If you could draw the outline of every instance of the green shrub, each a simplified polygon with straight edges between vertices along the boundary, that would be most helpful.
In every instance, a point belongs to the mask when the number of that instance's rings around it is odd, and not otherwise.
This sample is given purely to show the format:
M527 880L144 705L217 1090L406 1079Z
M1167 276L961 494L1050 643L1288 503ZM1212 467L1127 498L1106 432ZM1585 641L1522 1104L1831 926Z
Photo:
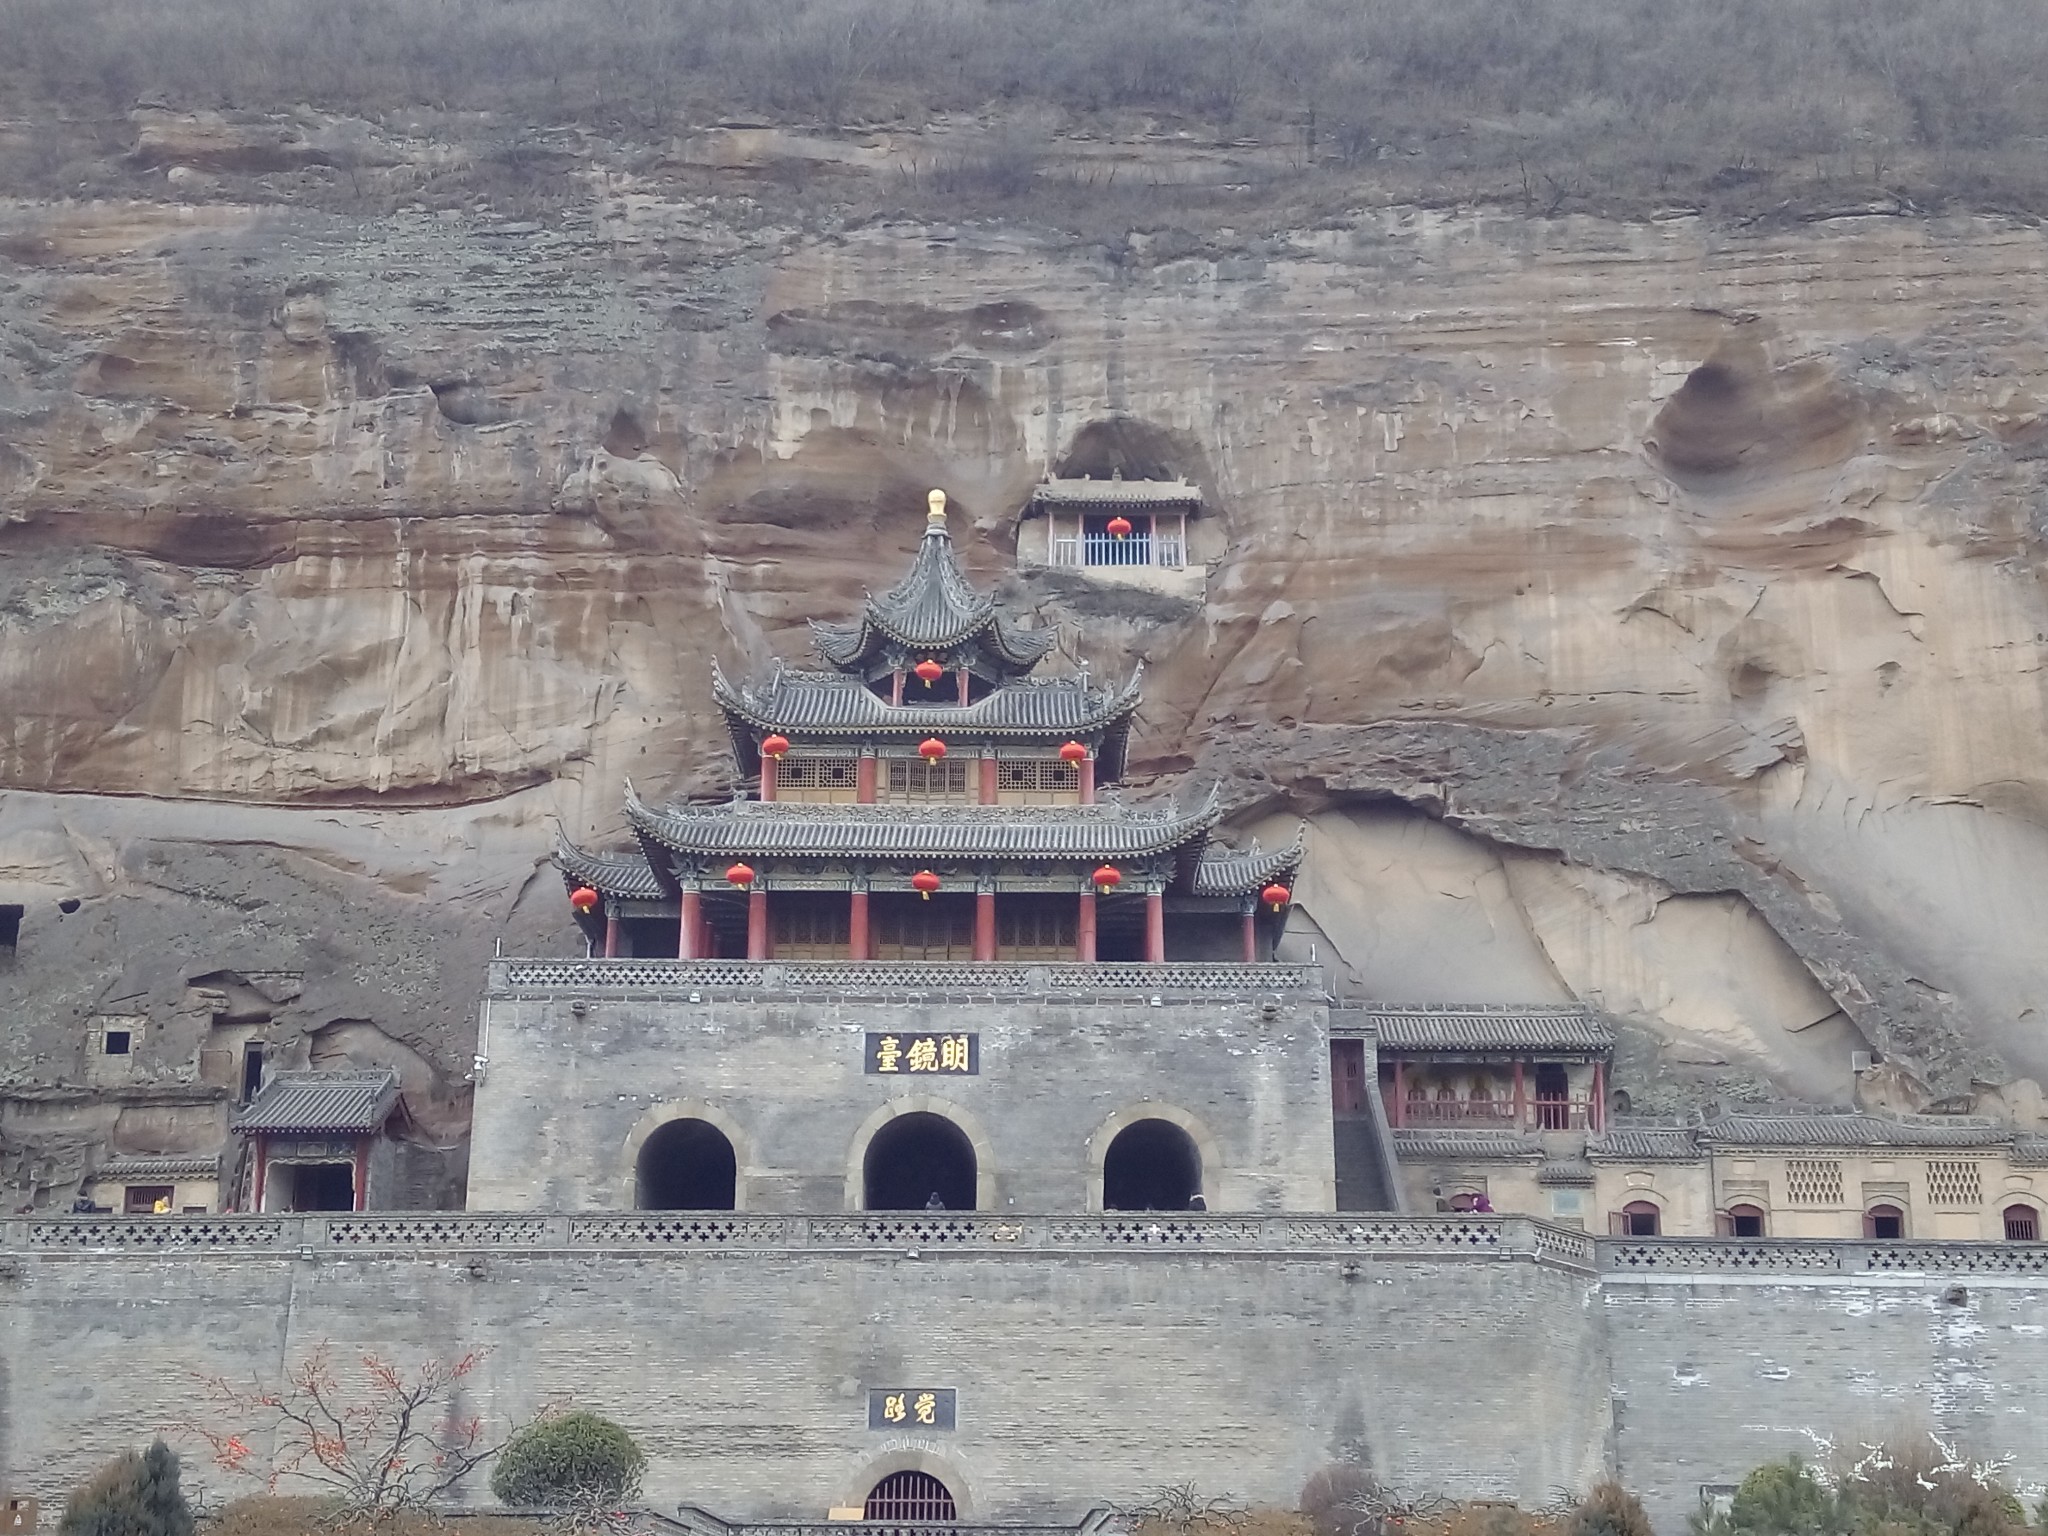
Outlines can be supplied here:
M127 1451L112 1461L70 1497L58 1527L59 1536L194 1536L195 1521L180 1489L179 1458L159 1439L140 1455Z
M636 1497L646 1460L625 1429L594 1412L574 1412L544 1417L513 1435L499 1455L491 1477L492 1492L505 1504L530 1508L560 1508L596 1503L616 1504Z
M1569 1527L1569 1536L1654 1536L1651 1525L1639 1500L1614 1481L1606 1481L1595 1486L1574 1512Z

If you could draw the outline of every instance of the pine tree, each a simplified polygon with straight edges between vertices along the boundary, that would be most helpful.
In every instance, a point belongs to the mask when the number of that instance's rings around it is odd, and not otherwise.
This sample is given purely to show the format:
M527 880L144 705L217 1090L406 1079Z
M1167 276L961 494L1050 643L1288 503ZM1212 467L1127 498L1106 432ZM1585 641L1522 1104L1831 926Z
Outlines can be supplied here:
M194 1536L195 1520L181 1490L179 1459L160 1438L142 1455L126 1451L102 1468L92 1479L72 1494L58 1528L59 1536Z

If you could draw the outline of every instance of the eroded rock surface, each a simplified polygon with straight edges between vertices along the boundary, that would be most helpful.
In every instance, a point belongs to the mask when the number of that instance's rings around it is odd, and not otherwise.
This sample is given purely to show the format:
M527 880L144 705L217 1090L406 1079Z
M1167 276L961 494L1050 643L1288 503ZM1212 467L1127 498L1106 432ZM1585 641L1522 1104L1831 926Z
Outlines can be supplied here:
M400 1059L456 1125L486 953L572 947L544 856L553 824L601 841L629 776L645 795L724 790L730 763L706 668L803 654L802 625L895 578L918 534L925 487L947 487L965 559L1100 671L1148 665L1138 774L1226 778L1245 822L1312 820L1299 940L1333 948L1350 991L1386 998L1593 1000L1635 1028L1634 1095L1657 1108L1721 1097L1848 1101L1851 1049L1882 1052L1917 1105L1972 1100L2038 1115L2048 851L2042 691L2043 235L1987 220L1842 219L1780 232L1386 213L1225 254L1163 260L1008 228L871 226L818 238L698 202L617 193L549 227L415 213L373 222L219 204L11 206L0 211L0 899L26 909L7 992L9 1092L60 1096L82 1082L82 1029L96 1013L138 1009L170 1031L197 976L299 974L271 1024L283 1039ZM1229 534L1199 606L1014 567L1014 515L1049 468L1189 475ZM54 1114L17 1097L11 1146L55 1146Z

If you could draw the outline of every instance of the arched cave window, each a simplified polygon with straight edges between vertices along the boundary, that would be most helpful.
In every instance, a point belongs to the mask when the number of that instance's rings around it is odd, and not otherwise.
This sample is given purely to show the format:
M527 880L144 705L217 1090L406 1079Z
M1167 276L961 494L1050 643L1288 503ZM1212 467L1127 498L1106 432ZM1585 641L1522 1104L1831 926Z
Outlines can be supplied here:
M650 1210L732 1210L736 1208L737 1162L733 1144L714 1126L700 1119L677 1119L658 1127L642 1146L637 1163L637 1207Z
M925 1209L974 1210L977 1205L977 1163L972 1143L964 1131L941 1115L921 1111L900 1116L884 1125L870 1141L864 1160L864 1208L871 1210L912 1210Z
M1765 1234L1765 1218L1763 1210L1754 1204L1735 1204L1728 1209L1729 1235L1738 1238L1762 1238Z
M1191 1209L1202 1188L1201 1156L1191 1137L1179 1126L1163 1119L1143 1119L1124 1128L1113 1139L1106 1152L1103 1170L1103 1209L1171 1211Z
M958 1518L955 1500L946 1485L936 1477L922 1471L906 1470L885 1476L872 1490L865 1501L863 1517L867 1521L952 1522Z
M1660 1231L1660 1212L1656 1205L1647 1201L1635 1201L1626 1204L1616 1218L1617 1235L1633 1237L1657 1237Z
M2029 1205L2017 1203L2007 1206L2002 1214L2005 1240L2031 1242L2039 1239L2039 1222L2037 1210Z
M1900 1207L1890 1204L1879 1204L1869 1208L1865 1214L1865 1238L1885 1240L1898 1239L1904 1237L1904 1213Z

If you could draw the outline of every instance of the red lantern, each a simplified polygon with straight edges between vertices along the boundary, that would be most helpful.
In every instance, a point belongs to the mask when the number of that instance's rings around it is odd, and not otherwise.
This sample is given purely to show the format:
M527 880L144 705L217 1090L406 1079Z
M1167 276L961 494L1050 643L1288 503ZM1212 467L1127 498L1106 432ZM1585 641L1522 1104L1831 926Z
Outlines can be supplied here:
M941 878L929 869L913 874L911 885L920 895L921 899L929 900L931 894L941 888Z
M1103 865L1093 872L1091 879L1099 895L1107 895L1121 883L1122 876L1119 870L1113 866Z
M1087 759L1088 751L1084 745L1076 741L1069 741L1059 749L1058 756L1064 762L1077 765Z
M724 874L729 883L742 888L750 887L756 878L756 871L743 862L733 864Z
M936 683L944 674L945 669L935 660L927 658L918 663L913 670L915 675L928 687Z
M577 887L570 895L570 903L577 912L587 914L596 909L601 899L598 891L586 885Z
M780 762L790 749L790 741L782 734L771 734L763 739L760 745L761 756Z
M1275 883L1268 886L1260 893L1260 900L1265 903L1276 913L1281 911L1291 902L1291 893L1287 887Z
M918 749L919 755L929 762L936 762L946 758L947 748L942 739L930 738L922 742Z
M1106 525L1108 533L1115 539L1122 540L1128 537L1133 531L1133 524L1123 516L1119 515L1112 518Z

